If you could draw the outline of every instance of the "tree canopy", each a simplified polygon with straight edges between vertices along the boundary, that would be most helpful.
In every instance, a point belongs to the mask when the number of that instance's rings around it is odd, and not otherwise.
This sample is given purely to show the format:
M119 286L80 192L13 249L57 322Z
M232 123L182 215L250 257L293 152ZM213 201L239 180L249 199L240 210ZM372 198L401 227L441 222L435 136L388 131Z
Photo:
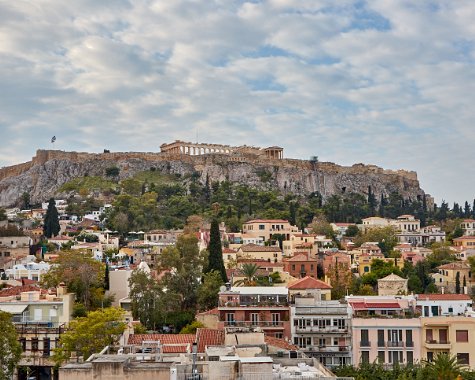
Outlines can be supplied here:
M0 311L0 332L1 330L0 339L0 380L11 380L15 369L21 357L22 350L20 346L15 328L12 322L12 318L11 314Z
M47 210L44 219L43 231L45 236L48 238L55 236L57 236L60 231L60 228L58 212L56 207L54 198L51 198L49 201Z
M68 330L60 336L60 346L54 349L53 359L58 365L70 358L73 353L84 358L85 361L91 354L100 352L105 346L117 344L121 334L125 329L126 325L123 321L124 310L116 308L106 308L90 312L84 317L78 318L70 322Z
M104 264L94 259L91 254L81 250L68 250L59 252L58 257L54 264L47 273L42 276L41 284L45 287L56 287L63 282L66 286L69 292L75 293L77 300L84 304L87 310L90 310L105 305L110 304L111 300L104 297L104 278L105 268Z
M227 283L227 276L224 264L223 258L221 241L219 228L219 224L216 218L211 222L210 235L210 239L208 247L208 263L204 273L208 273L212 271L217 271L221 276L223 283Z

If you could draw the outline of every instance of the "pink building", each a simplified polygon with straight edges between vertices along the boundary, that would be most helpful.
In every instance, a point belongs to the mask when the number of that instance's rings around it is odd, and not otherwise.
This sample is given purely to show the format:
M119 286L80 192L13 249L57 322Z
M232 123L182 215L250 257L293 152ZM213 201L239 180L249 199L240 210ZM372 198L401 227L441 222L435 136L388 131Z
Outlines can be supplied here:
M354 364L375 362L391 366L395 364L409 364L419 362L421 358L421 325L420 318L415 318L415 301L413 297L402 298L388 297L366 297L362 299L354 299L357 297L347 297L353 316L352 324L353 348L353 356Z

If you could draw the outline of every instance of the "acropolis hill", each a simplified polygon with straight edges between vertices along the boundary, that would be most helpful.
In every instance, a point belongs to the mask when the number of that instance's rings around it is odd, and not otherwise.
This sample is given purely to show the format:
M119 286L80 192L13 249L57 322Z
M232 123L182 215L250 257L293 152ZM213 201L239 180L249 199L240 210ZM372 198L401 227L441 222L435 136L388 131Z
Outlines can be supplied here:
M6 207L16 205L24 192L29 192L32 202L43 201L56 194L61 185L77 177L90 176L105 176L106 169L116 165L120 170L120 179L128 178L141 171L153 169L158 171L185 176L198 173L203 184L207 177L210 182L228 180L232 182L243 183L259 188L276 189L283 193L307 194L319 191L325 198L332 195L352 192L367 194L369 186L378 200L382 192L386 195L397 190L404 198L413 199L424 196L424 191L420 188L416 172L401 170L396 171L386 170L373 165L356 164L350 167L345 167L329 162L320 162L316 160L301 160L284 158L284 148L278 147L260 148L246 145L235 147L224 145L177 141L167 144L161 144L159 153L139 152L88 153L53 150L38 150L35 157L29 162L0 169L0 206Z

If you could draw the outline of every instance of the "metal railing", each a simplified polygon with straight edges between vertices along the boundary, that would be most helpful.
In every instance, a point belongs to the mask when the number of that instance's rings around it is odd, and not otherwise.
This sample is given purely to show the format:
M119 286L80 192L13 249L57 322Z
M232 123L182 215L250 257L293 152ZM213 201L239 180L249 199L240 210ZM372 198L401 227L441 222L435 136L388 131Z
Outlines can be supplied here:
M327 333L349 333L349 332L348 328L328 327L323 327L323 328L316 326L295 326L296 328L296 332L306 332Z
M236 380L275 380L282 379L305 380L313 379L324 380L355 380L351 377L331 377L317 376L318 372L313 373L316 375L311 376L312 372L305 372L304 374L300 372L282 372L278 373L247 373L237 374L230 378ZM209 374L193 373L195 374L190 373L171 375L170 379L183 380L230 380L229 374L220 376L215 374L211 376Z
M232 326L233 327L276 327L283 328L284 322L282 321L254 321L256 322L250 321L224 321L224 326L228 327Z

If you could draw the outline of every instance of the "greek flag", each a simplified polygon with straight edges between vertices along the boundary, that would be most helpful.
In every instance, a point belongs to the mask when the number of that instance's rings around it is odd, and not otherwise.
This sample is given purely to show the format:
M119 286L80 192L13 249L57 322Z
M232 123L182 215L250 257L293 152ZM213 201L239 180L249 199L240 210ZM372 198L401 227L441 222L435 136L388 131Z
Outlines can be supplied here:
M53 136L51 139L51 143L54 143L56 140L56 136Z

